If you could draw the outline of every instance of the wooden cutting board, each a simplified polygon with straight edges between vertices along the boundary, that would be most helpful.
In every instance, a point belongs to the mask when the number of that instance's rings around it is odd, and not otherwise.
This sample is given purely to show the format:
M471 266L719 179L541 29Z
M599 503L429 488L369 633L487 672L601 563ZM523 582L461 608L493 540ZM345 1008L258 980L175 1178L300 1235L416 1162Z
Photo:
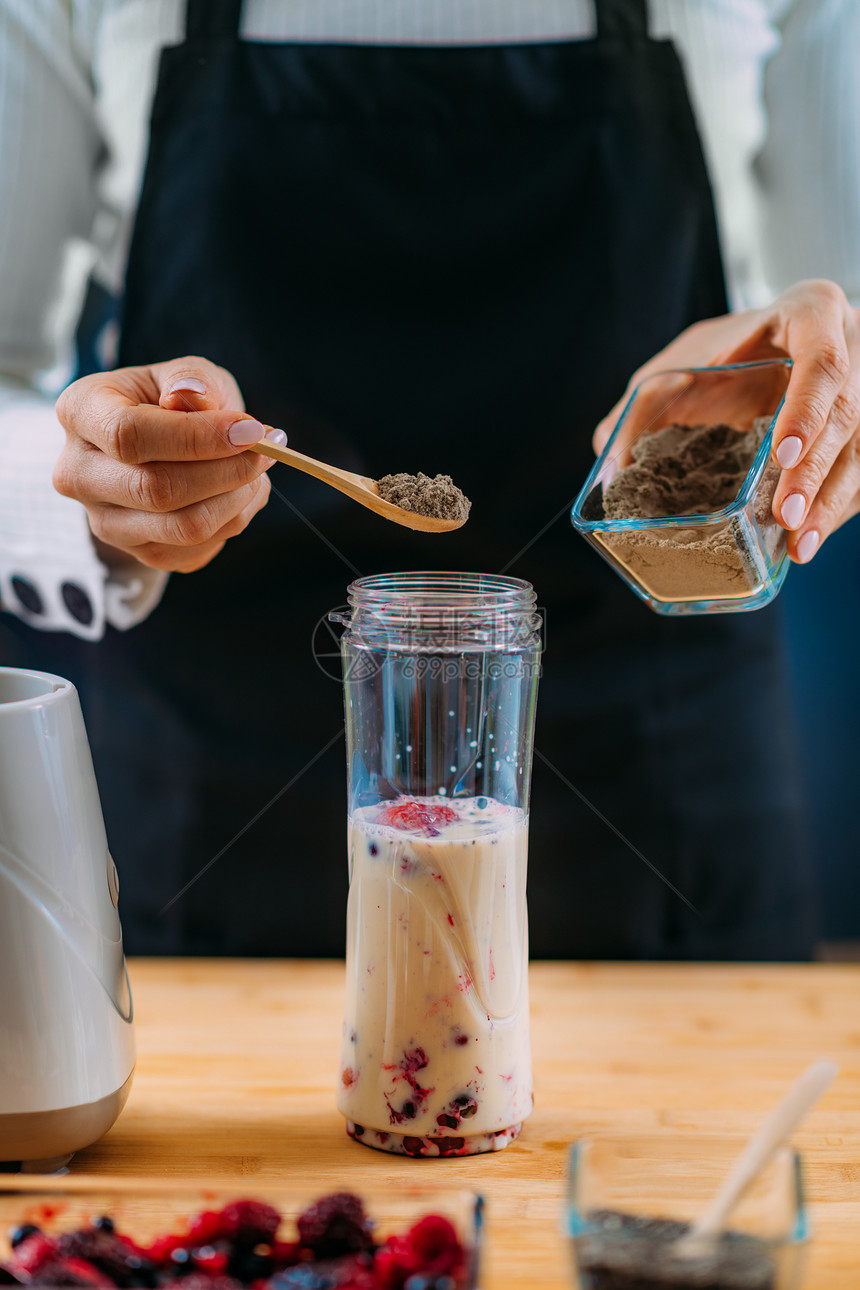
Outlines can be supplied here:
M334 1103L341 1025L343 965L324 961L150 960L130 963L139 1056L131 1098L118 1124L100 1143L76 1156L71 1173L170 1180L186 1177L246 1195L267 1183L295 1184L311 1197L335 1188L402 1190L418 1181L433 1188L473 1188L485 1194L488 1216L483 1290L559 1290L574 1284L560 1222L568 1144L583 1134L610 1131L652 1137L701 1173L701 1142L691 1151L693 1134L724 1142L747 1135L808 1061L825 1054L840 1063L840 1077L793 1140L803 1155L813 1225L807 1290L857 1290L860 1285L860 967L851 965L745 966L534 964L530 970L536 1107L519 1140L500 1153L459 1160L412 1161L368 1150L347 1139Z

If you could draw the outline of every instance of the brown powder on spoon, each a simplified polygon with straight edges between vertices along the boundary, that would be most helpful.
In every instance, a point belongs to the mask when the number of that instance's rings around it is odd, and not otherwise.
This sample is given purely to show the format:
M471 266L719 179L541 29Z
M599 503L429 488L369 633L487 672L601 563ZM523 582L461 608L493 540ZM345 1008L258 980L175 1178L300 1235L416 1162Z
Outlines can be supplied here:
M378 482L379 497L406 510L428 517L459 521L467 520L472 503L453 482L449 475L437 474L434 478L422 473L415 475L402 473L385 475Z

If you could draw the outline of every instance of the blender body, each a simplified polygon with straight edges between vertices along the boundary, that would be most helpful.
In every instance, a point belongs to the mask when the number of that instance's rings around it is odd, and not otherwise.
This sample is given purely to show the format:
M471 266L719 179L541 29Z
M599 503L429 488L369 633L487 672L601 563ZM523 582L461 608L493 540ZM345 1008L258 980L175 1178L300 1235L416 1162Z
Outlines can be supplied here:
M135 1063L132 1010L118 911L118 877L107 843L95 777L77 692L68 680L48 674L0 667L0 1168L46 1171L62 1167L73 1153L99 1139L116 1120L128 1095Z

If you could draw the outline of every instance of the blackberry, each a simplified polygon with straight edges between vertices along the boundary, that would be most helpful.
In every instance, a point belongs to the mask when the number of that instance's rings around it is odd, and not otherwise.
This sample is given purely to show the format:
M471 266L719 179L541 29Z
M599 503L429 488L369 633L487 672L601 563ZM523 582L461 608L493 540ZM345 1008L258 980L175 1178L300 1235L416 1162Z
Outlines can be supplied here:
M221 1235L232 1239L238 1244L249 1246L270 1242L275 1235L280 1224L281 1217L278 1211L268 1204L252 1200L239 1200L225 1206L221 1212Z
M243 1290L241 1283L230 1277L226 1276L213 1277L201 1272L194 1271L180 1278L165 1281L161 1283L160 1290Z
M137 1255L128 1255L124 1261L126 1270L122 1281L118 1280L118 1284L130 1287L138 1287L144 1290L155 1290L158 1284L158 1276L155 1267L149 1260Z
M326 1259L370 1249L374 1246L370 1231L371 1225L365 1213L361 1200L352 1193L340 1192L324 1197L310 1206L298 1217L297 1224L300 1242L305 1247L314 1251L317 1256Z
M329 1262L328 1264L314 1263L299 1264L285 1269L275 1275L268 1283L270 1290L334 1290L342 1284L341 1271L336 1264Z
M30 1224L23 1224L10 1230L9 1235L9 1240L10 1244L13 1249L22 1243L29 1236L41 1231L36 1225Z
M36 1273L45 1265L56 1257L57 1243L38 1229L36 1229L18 1243L14 1251L13 1262L17 1275L19 1270L23 1273L26 1281L37 1281Z
M230 1276L247 1285L266 1279L271 1273L273 1265L271 1257L258 1253L254 1250L246 1247L239 1247L234 1250L227 1265L227 1271Z
M128 1260L130 1255L138 1256L139 1252L133 1242L116 1234L112 1222L110 1228L98 1228L95 1223L90 1227L62 1234L56 1239L57 1255L62 1259L75 1259L84 1260L107 1275L117 1286L124 1287L134 1284L139 1268L129 1268Z
M46 1286L79 1287L95 1290L106 1290L113 1285L106 1275L86 1260L75 1258L64 1258L51 1261L40 1267L36 1280L39 1285Z
M112 1218L106 1215L102 1215L93 1220L92 1225L93 1229L100 1232L111 1234L115 1232L115 1226Z

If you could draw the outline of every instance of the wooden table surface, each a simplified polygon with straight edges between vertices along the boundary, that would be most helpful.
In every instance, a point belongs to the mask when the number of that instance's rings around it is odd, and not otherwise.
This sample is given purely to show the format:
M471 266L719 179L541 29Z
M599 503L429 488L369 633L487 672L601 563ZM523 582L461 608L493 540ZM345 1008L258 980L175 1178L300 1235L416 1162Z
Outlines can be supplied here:
M756 966L690 965L532 964L531 979L536 1107L519 1140L500 1153L465 1159L413 1161L369 1150L348 1139L334 1103L341 1023L343 965L337 962L151 959L130 962L139 1058L127 1108L109 1135L73 1161L72 1173L204 1178L252 1195L255 1183L295 1180L315 1196L325 1190L420 1181L478 1189L486 1196L488 1223L483 1290L570 1290L572 1280L559 1222L567 1146L585 1132L603 1130L676 1137L682 1153L685 1134L746 1135L810 1059L826 1054L841 1064L839 1078L793 1139L804 1155L809 1200L815 1231L806 1290L857 1290L860 1285L860 967L851 965Z

